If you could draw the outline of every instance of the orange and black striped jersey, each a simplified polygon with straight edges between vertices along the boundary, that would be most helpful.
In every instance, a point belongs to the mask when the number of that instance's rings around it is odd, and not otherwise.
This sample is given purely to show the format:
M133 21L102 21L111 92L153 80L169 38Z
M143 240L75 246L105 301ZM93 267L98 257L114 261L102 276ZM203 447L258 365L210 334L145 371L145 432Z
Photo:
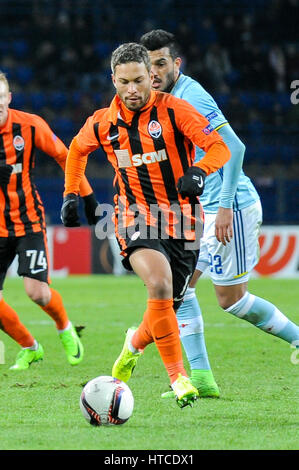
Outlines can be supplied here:
M209 121L195 110L195 108L185 101L163 92L151 91L150 99L139 112L131 112L124 106L119 97L115 96L109 108L100 109L90 116L71 144L67 160L65 176L66 177L65 194L78 193L80 179L84 173L88 154L100 146L115 170L116 203L115 214L119 216L119 203L121 199L127 227L133 223L135 211L130 212L131 206L138 207L139 214L143 212L146 219L146 226L156 222L151 216L150 206L160 206L166 209L175 204L180 207L183 213L192 212L188 198L182 199L176 188L178 180L194 162L194 145L201 147L206 153L203 159L196 164L209 174L222 167L230 157L230 151L218 133L210 128ZM169 236L175 236L174 225L170 230ZM186 238L195 239L192 235Z
M34 182L33 173L35 162L35 148L39 149L55 159L60 166L64 169L68 150L61 140L56 136L45 121L40 117L36 115L8 108L8 117L4 126L0 127L0 161L13 166L13 168L9 183L6 188L0 188L0 237L17 236L22 236L28 233L39 232L45 228L45 221L44 208ZM90 194L92 189L84 176L80 188L80 195Z

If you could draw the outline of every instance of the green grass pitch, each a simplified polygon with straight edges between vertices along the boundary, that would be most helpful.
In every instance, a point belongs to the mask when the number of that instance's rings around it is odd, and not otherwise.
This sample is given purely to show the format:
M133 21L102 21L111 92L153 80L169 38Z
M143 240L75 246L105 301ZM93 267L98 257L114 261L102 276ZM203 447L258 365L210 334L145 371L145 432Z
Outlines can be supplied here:
M168 388L168 378L155 346L151 344L140 359L129 384L135 399L134 413L129 421L121 426L94 428L87 423L81 414L78 403L83 383L99 375L110 375L112 366L122 347L126 327L140 323L146 302L146 290L141 281L133 275L118 277L104 276L75 276L64 279L54 279L52 284L62 295L72 323L85 325L82 339L85 346L85 359L78 367L71 367L66 360L52 320L26 297L21 279L7 279L4 288L5 299L15 308L23 322L44 346L45 356L43 363L33 364L28 371L18 372L8 371L19 349L17 345L0 330L0 340L5 344L5 363L0 365L0 409L1 449L71 450L143 450L274 449L298 449L299 413L299 364L292 363L291 355L294 350L285 342L262 332L251 325L224 312L218 307L211 282L205 278L198 282L197 293L203 310L207 346L215 377L221 389L220 400L204 399L198 400L194 408L179 409L174 400L162 400L159 395ZM270 300L294 321L299 324L298 280L256 279L250 282L250 291Z

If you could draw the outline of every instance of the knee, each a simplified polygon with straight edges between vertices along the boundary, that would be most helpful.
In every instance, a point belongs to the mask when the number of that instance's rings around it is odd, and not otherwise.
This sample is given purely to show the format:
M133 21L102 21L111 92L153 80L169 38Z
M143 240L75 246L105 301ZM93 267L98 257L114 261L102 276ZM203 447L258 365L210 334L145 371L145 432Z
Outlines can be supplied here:
M156 275L157 276L152 276L148 282L147 286L150 298L163 299L167 299L172 298L172 282L171 278L158 276Z
M41 283L40 285L30 286L26 287L26 292L30 299L37 304L41 306L45 306L46 305L50 302L51 298L51 293L49 288L48 285L44 285Z
M237 295L233 296L231 295L227 295L223 294L225 295L218 296L218 303L220 307L224 310L226 310L231 307L241 299L242 295L241 296Z

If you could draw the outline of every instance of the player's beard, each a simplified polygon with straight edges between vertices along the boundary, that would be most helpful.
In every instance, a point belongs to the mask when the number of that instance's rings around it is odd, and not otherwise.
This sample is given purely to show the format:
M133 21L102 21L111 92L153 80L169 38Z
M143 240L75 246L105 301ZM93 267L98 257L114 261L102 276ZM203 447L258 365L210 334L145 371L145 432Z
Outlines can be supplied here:
M148 101L150 96L150 90L144 94L144 98L142 98L142 96L137 97L139 98L136 102L135 104L130 104L130 102L128 102L128 98L126 99L123 97L119 95L121 99L124 103L127 108L131 111L137 112L138 111L144 107Z
M175 79L174 70L172 70L165 76L163 80L158 76L154 78L154 83L155 81L159 84L160 84L158 88L154 87L155 90L158 90L163 92L170 93L175 83Z
M161 90L167 93L170 93L175 83L174 72L174 71L170 72L169 72L166 77L165 87L163 88L165 89Z

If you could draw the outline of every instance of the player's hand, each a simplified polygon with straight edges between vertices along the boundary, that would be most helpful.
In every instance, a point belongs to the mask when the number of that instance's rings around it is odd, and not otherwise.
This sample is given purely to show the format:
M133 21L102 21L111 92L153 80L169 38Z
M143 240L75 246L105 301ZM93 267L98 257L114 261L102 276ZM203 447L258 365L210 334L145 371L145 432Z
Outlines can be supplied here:
M233 236L233 209L227 208L219 207L215 221L215 235L218 241L222 243L224 246L232 240Z
M3 187L7 186L9 182L11 174L13 169L12 165L9 165L2 161L1 163L0 161L0 186Z
M99 205L98 201L97 201L95 196L93 192L90 195L82 197L84 204L84 208L86 217L89 225L96 225L100 218L100 216L96 215L96 210Z
M184 176L180 177L178 181L177 188L183 199L187 197L192 197L199 196L203 193L206 175L206 173L200 168L195 166L191 166L185 172Z
M61 219L65 227L76 227L80 226L79 216L78 213L79 202L78 197L76 194L71 193L67 195L66 195L63 200L63 204L61 210Z

